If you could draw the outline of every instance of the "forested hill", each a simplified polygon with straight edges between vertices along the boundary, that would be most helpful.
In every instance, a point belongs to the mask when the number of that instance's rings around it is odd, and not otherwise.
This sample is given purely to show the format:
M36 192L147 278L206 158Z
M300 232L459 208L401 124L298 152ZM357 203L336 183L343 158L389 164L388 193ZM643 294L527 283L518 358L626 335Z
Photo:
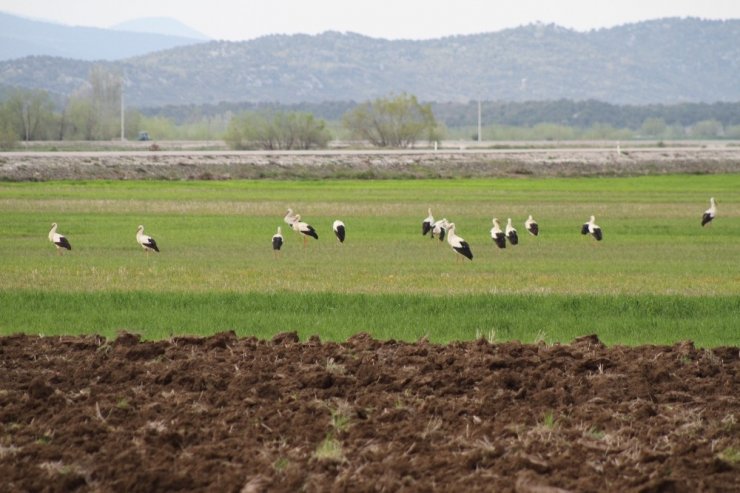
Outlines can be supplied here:
M423 101L468 101L478 99L508 101L554 100L559 99L582 100L591 99L620 104L740 101L740 20L722 21L669 18L580 33L553 25L536 24L497 32L419 41L378 39L350 33L327 32L319 35L272 35L245 42L209 42L157 52L119 62L108 62L105 67L125 73L127 104L138 106L211 103L224 101L281 102L361 101L394 93L409 92ZM0 63L0 84L41 88L68 95L84 84L93 63L52 57L32 57Z

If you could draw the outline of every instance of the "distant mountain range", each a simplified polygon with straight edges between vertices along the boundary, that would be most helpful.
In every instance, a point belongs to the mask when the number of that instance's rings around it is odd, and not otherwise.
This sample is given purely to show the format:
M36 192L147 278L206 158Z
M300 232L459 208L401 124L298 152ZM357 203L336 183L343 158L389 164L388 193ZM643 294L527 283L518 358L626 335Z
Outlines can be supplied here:
M181 46L190 45L208 40L205 36L172 19L152 18L138 19L121 24L111 29L71 26L34 20L0 12L0 60L16 59L28 56L50 56L83 60L118 60Z
M241 42L210 41L173 48L101 64L125 75L126 103L136 107L245 101L286 103L336 101L362 101L399 92L415 94L422 101L455 102L475 100L520 101L570 99L575 100L593 99L618 104L740 101L740 20L718 21L672 18L623 25L613 28L579 32L553 25L536 24L496 32L419 41L378 39L351 33L328 32L317 35L272 35ZM30 57L0 62L0 85L41 88L60 94L70 94L86 81L93 62L44 56Z
M114 25L112 29L123 31L143 33L153 33L201 41L210 41L209 37L172 18L162 17L148 17L135 19Z

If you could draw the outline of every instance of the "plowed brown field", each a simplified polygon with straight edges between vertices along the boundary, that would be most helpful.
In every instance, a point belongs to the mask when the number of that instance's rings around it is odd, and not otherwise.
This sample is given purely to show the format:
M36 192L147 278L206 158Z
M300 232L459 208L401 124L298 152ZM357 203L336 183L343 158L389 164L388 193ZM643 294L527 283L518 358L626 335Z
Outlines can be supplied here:
M740 356L738 348L697 349L689 342L672 346L606 347L593 336L578 339L569 345L469 342L442 345L375 340L362 333L341 344L312 339L301 344L295 334L280 334L270 341L236 338L232 332L205 338L182 337L146 343L126 332L113 341L96 336L48 338L19 335L0 338L0 491L215 491L222 492L305 491L509 491L547 493L561 491L740 491Z

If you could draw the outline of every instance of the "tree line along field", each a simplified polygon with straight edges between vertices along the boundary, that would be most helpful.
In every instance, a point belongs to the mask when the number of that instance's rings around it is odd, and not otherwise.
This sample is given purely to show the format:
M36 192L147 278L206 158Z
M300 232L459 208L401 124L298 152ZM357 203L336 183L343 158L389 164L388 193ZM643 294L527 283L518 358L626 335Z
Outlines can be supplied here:
M97 333L110 336L127 329L152 340L180 334L205 335L224 330L264 338L293 329L304 339L315 333L328 340L344 340L361 330L381 339L415 340L426 337L435 342L470 339L564 342L594 332L606 343L643 344L693 340L699 346L739 345L738 320L740 287L740 175L673 175L629 178L404 180L372 181L191 181L187 182L117 181L10 183L0 184L0 299L0 333L63 334ZM422 236L420 224L430 206L436 218L447 217L472 247L474 261L459 261L448 245ZM488 234L494 215L503 223L511 216L522 242L499 251ZM281 219L290 206L320 234L306 247ZM70 240L73 250L60 257L46 238L53 221ZM138 223L157 241L162 253L147 256L134 240ZM600 244L578 232L592 213L605 233ZM712 225L702 228L698 223L711 195L717 198L720 213ZM339 217L347 224L347 241L341 246L332 235L331 222ZM542 227L539 238L527 236L522 221L532 213ZM287 242L276 259L269 240L280 225Z

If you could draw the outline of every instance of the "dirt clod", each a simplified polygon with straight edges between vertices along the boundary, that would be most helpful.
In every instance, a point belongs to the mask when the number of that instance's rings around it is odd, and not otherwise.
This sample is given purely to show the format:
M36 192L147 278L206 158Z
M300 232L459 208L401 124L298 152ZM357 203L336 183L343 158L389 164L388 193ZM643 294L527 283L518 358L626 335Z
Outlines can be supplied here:
M40 400L44 400L48 398L54 391L52 387L48 385L43 377L35 377L30 383L28 389L28 393L32 398Z

